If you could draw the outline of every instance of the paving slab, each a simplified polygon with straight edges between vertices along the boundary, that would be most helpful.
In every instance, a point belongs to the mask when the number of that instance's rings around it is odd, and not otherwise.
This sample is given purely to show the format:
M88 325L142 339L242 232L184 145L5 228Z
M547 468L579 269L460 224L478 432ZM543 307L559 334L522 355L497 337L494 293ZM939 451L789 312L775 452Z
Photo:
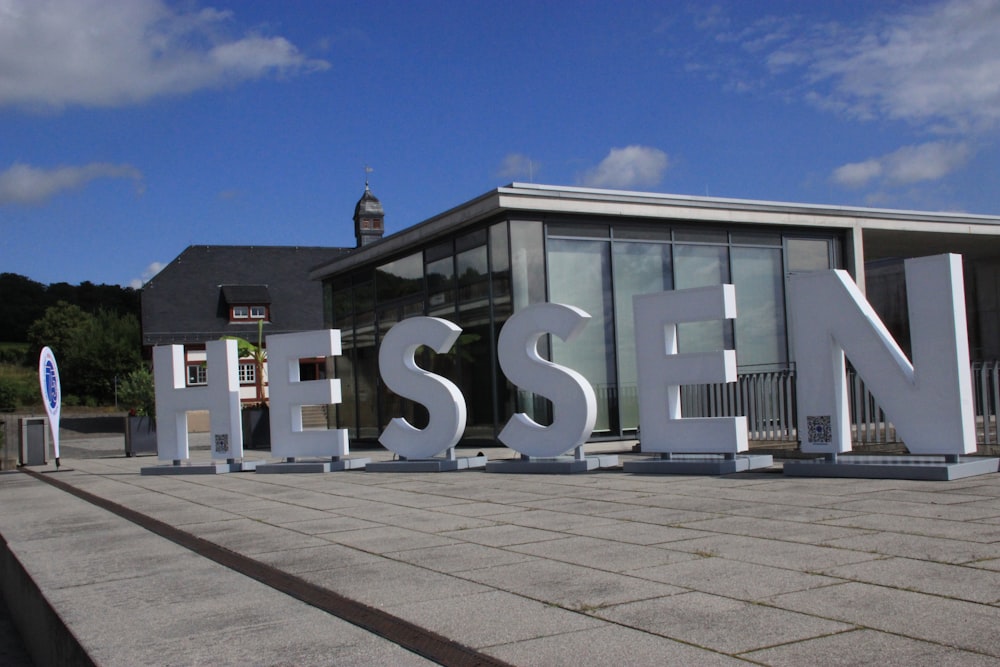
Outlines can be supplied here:
M587 537L575 536L562 539L511 546L507 548L523 553L563 562L576 564L612 572L620 572L669 563L687 557L676 552L651 546L645 546Z
M870 583L892 588L908 589L943 597L994 605L1000 604L1000 573L959 565L952 565L913 559L894 557L835 567L824 571L825 575L856 581Z
M686 588L659 583L637 577L623 576L598 569L543 559L537 559L528 563L493 567L462 572L460 576L473 581L549 604L576 611L590 612L606 606L666 596L686 592Z
M700 667L726 667L747 666L747 661L625 627L609 625L598 628L566 633L488 647L483 651L516 665L544 665L550 667L606 667L610 665L627 665L631 667L661 667L665 665L696 665Z
M811 544L827 543L832 540L863 536L871 534L871 530L827 524L801 522L741 516L732 516L684 523L684 527L705 533L719 533L769 538Z
M597 610L595 614L602 618L704 648L735 654L759 648L820 636L851 629L852 625L811 615L802 614L699 592L690 592L664 598L624 604Z
M1000 543L983 544L977 541L940 538L891 532L874 532L860 537L841 538L828 541L829 546L884 555L905 557L944 563L965 563L996 558L1000 558Z
M786 569L813 572L838 565L877 559L879 554L845 548L834 548L749 536L715 535L715 536L668 543L655 548L686 552L710 557L714 556Z
M836 620L964 650L1000 657L1000 635L995 631L1000 619L1000 608L909 591L868 584L851 582L809 591L774 596L769 602L777 607L807 614L814 614Z
M526 568L531 568L530 563L539 559L533 556L509 550L476 544L460 543L442 546L385 553L385 557L413 564L431 570L444 573L460 573L472 570L485 569L514 564L524 564Z
M985 655L956 649L952 647L869 630L856 630L742 654L745 658L776 667L797 667L804 665L821 663L829 667L868 667L872 665L905 665L909 667L984 667L997 665L996 659Z
M607 624L601 620L505 592L493 590L454 598L443 604L428 600L390 606L387 610L424 627L457 639L470 646L480 648L515 641L562 634L568 632L602 627Z
M302 573L303 579L375 607L380 608L415 602L437 602L446 607L462 597L487 592L493 589L452 575L430 571L415 565L381 558L377 560L342 565L334 560L325 570L315 570Z
M990 524L988 519L977 521L958 521L917 517L907 517L904 521L897 516L874 514L863 514L844 518L823 520L824 524L834 526L844 526L864 529L870 531L881 531L975 542L986 544L1000 542L1000 524Z
M710 556L698 556L691 553L691 558L656 567L637 569L629 572L632 576L675 585L698 591L749 601L763 601L778 594L806 590L841 583L841 579L830 576L823 576L792 570Z

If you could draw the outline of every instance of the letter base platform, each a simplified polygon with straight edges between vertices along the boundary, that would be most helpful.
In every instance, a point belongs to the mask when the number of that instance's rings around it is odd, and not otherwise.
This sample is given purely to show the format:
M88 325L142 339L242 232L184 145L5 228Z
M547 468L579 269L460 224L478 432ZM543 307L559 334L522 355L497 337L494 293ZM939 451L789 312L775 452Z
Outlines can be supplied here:
M489 473L526 474L571 474L587 472L592 470L618 467L620 458L616 455L592 455L581 458L568 455L557 457L533 457L491 461L486 464L485 471Z
M323 473L359 469L364 469L370 462L370 458L342 458L337 457L329 459L299 460L292 458L285 461L272 463L261 463L256 468L256 472L262 474L303 473Z
M435 457L420 459L403 459L370 463L365 468L366 472L445 472L470 469L483 468L487 465L487 456L471 456L470 457L442 458Z
M259 462L245 460L241 461L229 460L225 462L195 463L175 461L171 464L141 467L141 475L181 475L204 474L221 474L233 472L253 472L257 466Z
M843 454L808 460L784 462L784 476L825 477L948 481L1000 471L1000 459L986 457L907 455L899 456L856 455Z
M668 458L654 458L626 461L623 466L624 473L645 474L705 475L722 475L768 468L774 464L772 455L746 454L727 455L723 454L677 454L671 453Z

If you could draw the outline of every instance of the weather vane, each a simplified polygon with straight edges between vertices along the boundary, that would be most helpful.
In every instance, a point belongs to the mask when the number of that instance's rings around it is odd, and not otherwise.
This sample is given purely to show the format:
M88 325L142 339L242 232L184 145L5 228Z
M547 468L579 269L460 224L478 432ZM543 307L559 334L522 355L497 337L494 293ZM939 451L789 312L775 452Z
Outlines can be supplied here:
M374 171L372 167L366 164L364 168L365 174L365 186L367 190L369 186L369 182L368 175Z

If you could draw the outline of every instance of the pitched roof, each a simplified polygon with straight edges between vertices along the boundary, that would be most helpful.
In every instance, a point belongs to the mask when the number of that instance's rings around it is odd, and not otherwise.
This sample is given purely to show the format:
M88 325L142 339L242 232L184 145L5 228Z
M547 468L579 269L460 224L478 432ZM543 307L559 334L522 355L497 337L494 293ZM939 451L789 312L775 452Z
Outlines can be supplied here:
M143 345L200 343L230 335L256 335L257 321L230 323L229 305L269 304L269 319L264 328L265 335L320 329L323 325L322 284L309 278L311 269L351 252L354 248L312 247L195 245L186 249L141 289Z

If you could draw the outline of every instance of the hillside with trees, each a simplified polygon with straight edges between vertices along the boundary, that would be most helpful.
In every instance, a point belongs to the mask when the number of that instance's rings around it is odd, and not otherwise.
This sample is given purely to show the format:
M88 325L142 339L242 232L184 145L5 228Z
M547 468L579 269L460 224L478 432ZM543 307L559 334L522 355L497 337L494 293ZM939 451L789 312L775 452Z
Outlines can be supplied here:
M0 342L11 342L22 343L28 341L28 330L33 323L42 317L47 309L61 302L77 306L84 311L93 315L102 310L122 315L132 314L138 319L140 315L140 292L132 288L125 288L118 285L96 284L86 281L74 286L63 282L45 285L18 274L10 273L0 273Z
M96 285L87 281L77 285L58 283L47 286L17 274L1 273L0 278L0 411L38 403L37 359L42 346L50 346L59 364L64 404L94 406L114 404L118 384L141 366L140 299L138 290L112 285Z

